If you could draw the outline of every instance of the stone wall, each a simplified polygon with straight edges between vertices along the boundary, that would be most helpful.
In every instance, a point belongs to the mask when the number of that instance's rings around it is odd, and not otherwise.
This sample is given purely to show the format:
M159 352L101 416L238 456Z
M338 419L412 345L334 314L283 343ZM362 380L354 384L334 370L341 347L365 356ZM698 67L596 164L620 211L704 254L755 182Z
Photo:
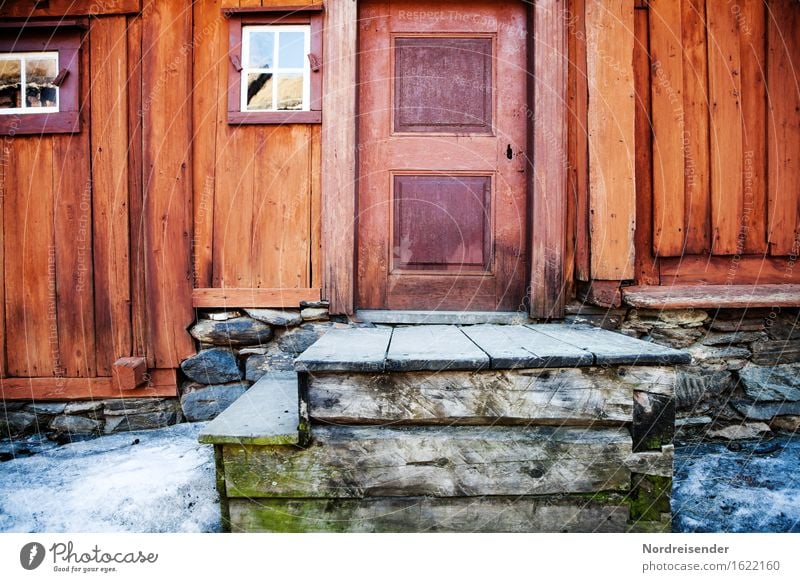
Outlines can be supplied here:
M773 432L797 432L800 427L800 315L797 309L714 309L664 310L624 309L610 310L574 304L568 310L567 320L589 323L639 338L688 351L693 355L693 363L681 368L677 389L677 424L681 437L703 437L728 439L759 438Z

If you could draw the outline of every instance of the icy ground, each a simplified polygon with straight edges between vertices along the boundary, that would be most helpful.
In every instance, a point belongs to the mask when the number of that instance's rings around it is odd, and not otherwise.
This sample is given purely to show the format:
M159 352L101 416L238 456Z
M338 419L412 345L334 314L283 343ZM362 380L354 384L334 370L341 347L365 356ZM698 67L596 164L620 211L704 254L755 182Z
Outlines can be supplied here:
M183 424L164 429L120 434L43 450L37 454L0 463L0 532L211 532L220 530L217 494L214 489L214 466L211 447L197 444L197 436L202 424ZM734 452L723 444L684 445L676 448L676 470L673 494L674 530L684 532L800 532L800 437L757 443L743 443Z

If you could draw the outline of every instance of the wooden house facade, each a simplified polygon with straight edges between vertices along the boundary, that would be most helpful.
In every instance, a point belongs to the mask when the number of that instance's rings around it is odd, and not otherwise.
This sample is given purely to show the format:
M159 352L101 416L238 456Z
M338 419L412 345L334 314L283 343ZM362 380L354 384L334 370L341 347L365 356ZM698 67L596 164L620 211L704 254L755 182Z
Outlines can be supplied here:
M0 2L0 274L0 383L4 400L59 400L132 396L176 396L180 363L197 351L189 330L198 310L297 307L301 301L329 301L330 312L357 318L359 311L525 312L534 320L560 319L572 298L607 307L627 305L662 309L800 305L800 81L794 65L800 61L800 5L794 0L569 0L503 1L334 0L295 6L281 0L21 0Z

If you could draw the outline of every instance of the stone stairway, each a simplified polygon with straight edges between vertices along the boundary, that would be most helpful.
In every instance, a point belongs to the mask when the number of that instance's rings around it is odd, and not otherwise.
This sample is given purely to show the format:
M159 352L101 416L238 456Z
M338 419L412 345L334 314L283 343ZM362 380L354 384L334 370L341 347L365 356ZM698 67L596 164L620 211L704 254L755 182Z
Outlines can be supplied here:
M331 330L295 361L296 375L266 376L205 428L200 441L215 444L223 520L232 531L635 531L669 529L675 366L690 361L686 353L592 327L545 324L356 328Z

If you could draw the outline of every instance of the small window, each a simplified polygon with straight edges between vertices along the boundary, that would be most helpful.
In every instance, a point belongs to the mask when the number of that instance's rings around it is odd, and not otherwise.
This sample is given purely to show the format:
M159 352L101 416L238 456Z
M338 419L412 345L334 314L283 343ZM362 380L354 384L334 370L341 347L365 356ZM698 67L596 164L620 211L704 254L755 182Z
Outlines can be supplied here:
M231 73L229 83L229 122L234 124L253 123L319 123L321 119L321 73L320 69L321 49L319 13L294 13L261 15L229 13L231 20Z
M0 135L15 135L57 133L72 133L80 130L78 94L79 90L78 66L79 62L80 31L76 26L44 28L30 21L15 28L7 22L0 31Z

